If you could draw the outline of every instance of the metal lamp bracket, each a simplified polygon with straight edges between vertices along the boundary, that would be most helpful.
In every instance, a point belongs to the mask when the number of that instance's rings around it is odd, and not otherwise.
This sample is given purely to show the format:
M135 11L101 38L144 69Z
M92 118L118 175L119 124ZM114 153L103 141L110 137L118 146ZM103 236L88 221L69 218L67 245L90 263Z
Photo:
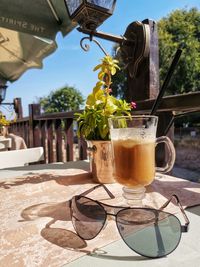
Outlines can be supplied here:
M126 67L128 68L129 74L131 78L136 78L138 74L139 65L141 64L144 59L148 57L150 49L150 30L149 25L138 21L132 23L128 26L124 35L125 36L127 40L132 40L133 44L135 45L131 45L126 42L124 42L120 45L121 55Z
M92 31L88 29L82 28L81 27L77 28L78 31L91 36L82 38L80 43L82 48L86 51L90 50L89 49L89 45L85 45L84 48L82 44L83 40L87 39L96 43L101 49L105 54L107 54L105 50L98 41L92 37L95 36L100 38L107 40L118 43L121 51L121 55L127 69L131 78L136 78L138 74L138 70L140 65L144 59L148 57L150 49L150 30L149 25L139 21L135 21L128 26L125 32L124 36L118 36L105 33L97 31Z

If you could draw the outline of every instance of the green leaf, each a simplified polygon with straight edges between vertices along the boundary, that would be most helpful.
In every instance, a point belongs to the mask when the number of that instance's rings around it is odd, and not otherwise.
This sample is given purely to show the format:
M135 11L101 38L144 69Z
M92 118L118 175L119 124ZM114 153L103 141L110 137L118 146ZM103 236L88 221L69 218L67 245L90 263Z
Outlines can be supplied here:
M95 71L101 68L102 66L102 64L100 64L96 66L93 70L94 71Z
M95 104L95 96L94 98L93 94L90 94L87 99L86 104L87 106L91 106Z

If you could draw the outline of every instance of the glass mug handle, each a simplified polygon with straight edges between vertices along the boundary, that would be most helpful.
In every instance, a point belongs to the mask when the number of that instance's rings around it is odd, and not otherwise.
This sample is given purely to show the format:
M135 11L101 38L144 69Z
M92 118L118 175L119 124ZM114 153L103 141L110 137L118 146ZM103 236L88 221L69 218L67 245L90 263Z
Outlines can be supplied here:
M155 168L157 172L165 173L170 171L173 168L175 160L175 156L176 154L174 146L171 140L166 136L162 136L157 138L156 139L156 145L160 143L165 143L167 148L168 157L168 161L167 161L165 166L163 167L157 167Z

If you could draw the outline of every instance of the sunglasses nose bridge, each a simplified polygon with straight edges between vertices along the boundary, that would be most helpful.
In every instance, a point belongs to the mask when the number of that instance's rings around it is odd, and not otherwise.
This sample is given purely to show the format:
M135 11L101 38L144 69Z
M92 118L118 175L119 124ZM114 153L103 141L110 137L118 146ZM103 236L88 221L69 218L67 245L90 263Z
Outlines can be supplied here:
M104 230L108 224L108 220L113 220L114 218L112 217L116 217L116 215L112 213L108 212L106 212L106 217L102 230Z
M106 212L107 218L109 219L113 219L113 217L116 217L116 214L110 212Z

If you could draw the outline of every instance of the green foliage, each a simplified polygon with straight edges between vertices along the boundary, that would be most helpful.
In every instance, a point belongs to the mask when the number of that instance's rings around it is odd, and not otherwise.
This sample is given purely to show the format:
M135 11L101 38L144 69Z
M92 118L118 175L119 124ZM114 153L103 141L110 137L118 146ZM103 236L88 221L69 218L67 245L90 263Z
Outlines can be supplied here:
M196 7L189 10L185 9L176 10L174 11L166 17L161 19L157 24L158 30L159 44L160 84L162 85L165 77L177 48L181 48L183 51L179 62L171 81L166 91L166 94L179 94L194 91L200 91L200 12ZM113 78L112 90L114 95L125 98L127 87L127 80L125 71L122 68ZM121 67L123 64L119 54L115 58L119 60ZM117 47L113 46L113 53L116 51Z
M44 112L46 113L63 112L80 109L80 106L83 105L84 101L82 94L77 90L75 88L66 86L66 87L53 91L46 97L41 98L40 97L39 102Z
M121 55L120 53L117 53L118 45L115 45L113 48L113 53L112 51L113 56L117 61L118 59L120 69L119 70L113 78L112 80L112 84L111 86L112 90L112 94L116 97L118 97L124 99L126 98L127 82L127 71L125 68L124 64L122 60Z
M130 113L132 106L124 100L118 99L111 95L110 96L111 91L110 87L112 83L112 76L114 76L119 68L117 60L113 60L111 56L107 55L101 60L101 64L97 65L94 69L94 71L99 70L98 77L98 81L93 89L93 92L89 95L87 99L85 108L83 113L78 113L76 114L79 127L78 128L78 136L82 135L84 137L88 140L109 140L109 133L108 118L113 116L130 115Z
M167 17L162 19L158 22L159 43L160 51L159 49L160 67L160 79L162 83L169 67L172 55L176 52L177 48L181 48L183 52L182 53L177 69L174 74L173 78L167 90L168 94L177 94L200 90L200 13L197 8L193 8L188 11L187 9L176 10Z

